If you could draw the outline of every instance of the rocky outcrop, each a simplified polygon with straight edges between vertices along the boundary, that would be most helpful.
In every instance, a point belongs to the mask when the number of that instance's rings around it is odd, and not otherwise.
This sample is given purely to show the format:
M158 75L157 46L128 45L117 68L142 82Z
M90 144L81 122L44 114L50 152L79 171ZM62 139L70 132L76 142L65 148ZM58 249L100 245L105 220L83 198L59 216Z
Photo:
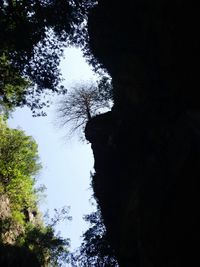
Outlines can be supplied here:
M41 265L38 260L35 254L31 252L28 248L24 247L17 243L17 238L25 233L25 225L21 224L15 220L13 218L12 210L11 206L10 199L7 194L1 192L0 197L0 266L5 267L26 267L28 263L29 267L40 267ZM23 211L24 215L24 219L26 223L28 222L35 226L43 224L42 223L40 216L37 212L29 208Z
M9 198L8 198L6 194L0 194L0 207L1 205L0 212L0 219L4 219L10 216L11 215L10 204Z
M198 257L199 223L200 219L198 210L199 200L198 190L199 186L200 124L196 113L192 114L186 114L178 118L169 118L163 121L152 122L149 126L146 119L147 113L138 123L138 116L130 121L125 120L118 123L112 122L114 112L98 116L90 121L86 128L86 136L91 143L94 154L96 172L93 178L93 186L95 194L101 208L109 239L117 254L120 266L181 266L185 261L189 265L198 262ZM107 127L108 121L117 127L113 128ZM105 128L103 123L105 119Z
M95 160L95 174L93 178L93 186L95 194L100 206L110 242L115 250L120 266L125 267L166 267L187 265L191 266L198 265L200 261L198 254L200 237L199 225L200 221L199 210L200 140L199 83L197 62L199 58L197 31L197 18L196 9L193 4L185 1L157 1L137 0L124 2L111 0L101 0L89 18L89 28L91 51L108 70L113 80L115 104L111 112L98 116L89 121L86 127L86 138L91 142Z
M14 245L18 236L24 232L24 227L15 221L12 220L12 216L11 209L10 201L9 197L5 194L0 194L0 243Z

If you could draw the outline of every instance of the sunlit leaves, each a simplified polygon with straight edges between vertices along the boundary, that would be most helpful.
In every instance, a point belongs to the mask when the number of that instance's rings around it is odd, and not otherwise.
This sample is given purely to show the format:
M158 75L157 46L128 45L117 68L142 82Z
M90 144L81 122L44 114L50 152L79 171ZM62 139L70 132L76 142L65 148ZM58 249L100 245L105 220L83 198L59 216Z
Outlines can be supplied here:
M30 223L26 225L25 234L25 239L23 235L19 237L19 242L20 242L26 247L32 251L37 257L41 265L42 266L46 266L50 263L50 266L62 266L63 261L66 261L69 251L69 241L68 239L64 239L57 235L56 234L54 228L50 226L45 226L41 225L36 227L32 224L30 224Z
M38 156L37 145L34 140L30 137L25 135L23 131L15 129L10 129L6 124L0 116L0 179L1 191L9 197L11 204L13 214L19 217L23 217L21 210L28 207L34 207L36 204L36 196L34 193L34 177L37 173L41 167Z
M61 266L62 262L67 259L69 247L69 240L61 238L55 231L55 226L62 220L68 220L72 218L68 215L69 207L64 207L60 210L55 209L55 215L50 222L45 224L39 211L37 206L38 202L38 190L43 191L44 187L37 189L35 187L35 179L37 174L41 167L39 161L37 144L33 138L26 135L22 130L9 128L0 115L0 199L2 202L2 198L6 199L7 207L6 205L7 214L3 213L5 211L0 209L0 242L6 243L11 240L14 245L25 247L33 252L40 263L40 266L49 266L48 263L52 266ZM6 237L10 236L10 240Z

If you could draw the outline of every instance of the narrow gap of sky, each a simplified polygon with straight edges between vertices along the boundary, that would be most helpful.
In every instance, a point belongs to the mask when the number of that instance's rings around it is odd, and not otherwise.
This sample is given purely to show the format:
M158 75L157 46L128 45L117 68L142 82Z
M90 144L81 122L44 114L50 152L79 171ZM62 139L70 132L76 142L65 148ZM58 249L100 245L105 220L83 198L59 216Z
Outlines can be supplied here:
M40 208L43 212L48 209L51 216L54 208L59 209L65 206L70 206L70 214L73 218L71 222L64 222L59 225L57 230L61 231L61 236L71 239L71 248L72 250L80 246L81 240L80 236L84 233L88 226L82 218L84 214L88 214L95 210L95 205L91 205L91 201L92 191L90 187L90 173L93 169L93 155L89 144L80 142L78 138L74 138L69 141L66 137L66 129L60 129L55 123L55 112L56 106L54 102L48 110L48 116L33 118L31 111L27 108L18 108L14 113L12 117L9 121L9 125L14 128L18 127L22 129L29 135L33 136L37 143L39 150L39 154L43 168L38 178L38 184L44 184L47 188L46 193L46 197L41 204ZM74 48L67 48L65 52L65 57L61 64L61 71L65 80L63 83L66 88L80 81L81 82L95 80L94 74L83 57L80 49Z

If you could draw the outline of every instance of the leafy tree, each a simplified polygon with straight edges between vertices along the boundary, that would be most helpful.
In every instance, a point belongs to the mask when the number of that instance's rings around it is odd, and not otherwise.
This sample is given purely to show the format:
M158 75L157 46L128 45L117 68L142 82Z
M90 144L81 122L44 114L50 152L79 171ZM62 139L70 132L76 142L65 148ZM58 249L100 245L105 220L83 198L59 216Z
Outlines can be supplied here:
M72 218L68 214L69 208L62 208L60 211L55 209L55 215L49 222L45 223L44 222L37 206L38 196L38 190L41 191L45 189L43 187L35 190L35 178L41 167L38 156L37 145L33 138L25 135L24 131L17 129L12 129L8 127L5 120L0 115L0 248L2 244L12 244L32 253L31 255L35 255L41 267L54 266L62 266L62 264L66 259L69 253L69 240L63 238L56 234L55 227L60 221L66 219L68 220ZM6 209L1 209L1 204L6 202ZM17 255L11 255L15 257L17 261ZM1 254L0 256L0 262L2 259Z
M36 226L30 225L28 226L26 230L25 241L23 245L31 250L37 257L42 267L43 266L49 266L50 263L52 267L53 266L60 266L61 262L65 261L67 258L69 251L69 240L64 239L59 236L56 236L55 231L52 227L46 226L34 227Z
M110 76L106 75L108 74L102 73L101 72L100 77L101 77L98 82L98 90L99 98L103 100L106 100L113 101L113 91L112 82Z
M72 266L88 267L92 266L103 267L117 267L118 265L117 261L114 255L114 252L107 240L106 231L105 227L103 223L101 215L100 210L97 211L85 216L85 220L91 224L91 227L84 233L83 237L83 241L79 250L71 255L71 262Z
M23 213L20 211L28 207L34 207L36 202L36 197L34 193L34 186L33 188L35 182L34 177L38 172L41 167L39 160L36 142L30 136L26 136L22 130L12 129L9 128L4 120L0 116L0 186L1 190L0 191L8 196L10 200L12 209L13 217L20 221L24 220L23 219Z
M106 109L111 109L111 104L110 99L105 95L99 93L99 88L96 84L92 83L85 84L77 84L75 87L71 88L70 92L63 97L59 103L57 111L58 113L59 122L61 126L70 125L70 134L71 134L85 126L87 122L93 117Z
M61 237L55 232L55 228L58 223L63 220L71 220L71 216L68 215L69 211L69 207L64 207L60 210L54 209L55 213L53 217L45 224L41 223L37 225L31 223L27 223L25 229L25 233L21 234L18 238L17 242L32 251L36 256L42 267L50 266L54 267L62 266L68 260L69 250L69 239L65 239ZM48 218L49 220L49 215Z
M61 80L59 68L60 58L62 55L64 47L69 41L78 45L84 44L81 36L85 36L84 31L83 22L86 17L87 10L91 6L93 1L81 0L19 0L17 1L11 0L0 1L0 61L3 60L0 64L0 96L6 100L8 105L13 105L12 99L8 96L13 89L9 87L9 84L15 86L15 95L18 100L14 102L17 106L26 104L33 110L42 108L46 103L39 100L42 92L46 92L50 89L51 92L64 93L64 88L60 84ZM2 63L3 65L6 57L6 65L11 73L16 73L11 79L17 76L19 83L7 81L8 77L2 69ZM28 88L20 83L28 81L29 85Z
M9 113L17 106L22 105L25 100L25 93L29 85L29 82L20 76L19 71L15 68L11 67L11 65L8 60L4 53L0 58L0 114L5 115L5 117L8 117Z

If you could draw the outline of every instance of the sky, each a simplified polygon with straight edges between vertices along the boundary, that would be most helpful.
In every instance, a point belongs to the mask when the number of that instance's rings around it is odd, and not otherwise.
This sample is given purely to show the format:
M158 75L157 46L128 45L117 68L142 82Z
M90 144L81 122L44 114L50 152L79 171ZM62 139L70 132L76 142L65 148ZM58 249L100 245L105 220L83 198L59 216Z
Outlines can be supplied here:
M60 209L64 206L70 206L70 211L69 215L72 216L72 221L66 221L58 226L57 230L61 232L61 236L71 239L71 249L73 250L79 246L81 242L80 236L84 233L88 226L83 219L83 215L88 214L95 210L95 206L91 202L92 191L90 187L90 172L93 171L93 155L90 145L85 142L81 142L77 136L71 139L67 139L67 129L61 129L56 122L56 105L52 104L48 111L47 117L32 117L31 111L27 108L17 108L12 117L9 121L9 125L14 128L21 128L29 135L33 136L38 145L39 155L43 168L38 177L38 184L43 184L47 187L45 200L40 204L40 209L44 212L48 209L51 216L55 208ZM80 50L76 48L67 48L65 52L65 57L61 63L61 71L65 80L63 83L67 88L80 81L83 82L95 79L94 74L84 59Z

